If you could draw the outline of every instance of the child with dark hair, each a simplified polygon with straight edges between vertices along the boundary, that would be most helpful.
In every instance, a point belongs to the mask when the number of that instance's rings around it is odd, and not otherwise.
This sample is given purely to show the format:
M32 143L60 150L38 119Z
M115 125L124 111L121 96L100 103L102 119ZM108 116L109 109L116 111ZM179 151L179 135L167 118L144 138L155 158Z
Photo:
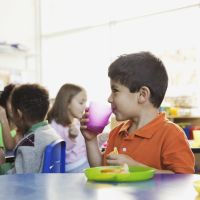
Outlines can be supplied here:
M67 145L66 146L66 159L65 172L83 172L83 169L89 167L84 139L80 131L80 122L79 120L82 116L84 112L86 105L87 97L85 89L77 85L73 84L64 84L60 89L56 97L53 105L48 114L47 118L51 124L52 127L56 130L57 134L61 136L62 139L66 141Z
M11 98L11 94L13 90L16 85L14 84L10 84L6 86L5 87L1 94L0 99L0 146L1 146L7 150L13 150L18 141L21 139L18 133L17 132L15 124L13 122L13 117L11 107L11 101L10 103Z
M23 138L20 140L15 149L15 166L11 173L37 173L41 172L42 168L43 160L43 156L44 150L46 146L54 141L59 138L55 132L48 123L45 119L49 106L49 98L48 91L43 87L37 84L24 84L15 88L12 94L11 100L11 104L13 115L14 122L22 135Z
M96 135L87 129L86 122L88 121L87 112L82 120L82 131L85 138L89 162L91 166L110 165L122 165L125 163L131 166L149 166L161 170L165 170L176 173L194 173L194 156L190 148L186 137L182 129L177 125L167 119L164 113L159 113L159 108L164 97L168 86L168 76L163 62L148 51L121 56L111 64L108 71L108 75L110 79L111 90L111 94L108 99L109 103L111 103L112 109L117 121L127 121L122 123L111 131L109 136L107 149L103 155L99 152ZM110 153L117 148L118 154Z
M6 85L0 96L0 104L5 110L6 108L6 115L8 119L9 123L9 125L12 121L12 116L10 110L10 104L8 105L10 98L11 93L16 85L11 83L7 85Z

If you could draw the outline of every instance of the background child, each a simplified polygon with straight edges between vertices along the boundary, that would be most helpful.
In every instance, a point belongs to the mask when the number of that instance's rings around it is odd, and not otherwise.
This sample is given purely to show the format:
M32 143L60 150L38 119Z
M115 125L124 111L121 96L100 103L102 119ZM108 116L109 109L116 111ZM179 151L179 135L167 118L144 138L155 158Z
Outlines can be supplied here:
M16 85L14 84L10 84L6 86L5 85L4 89L1 94L0 99L0 146L2 149L2 151L13 150L15 147L17 143L21 138L20 134L18 133L17 132L15 124L13 122L13 117L11 107L11 94L13 90ZM0 174L5 174L9 169L13 168L13 162L7 162L0 165Z
M116 120L121 121L129 120L127 122L123 123L112 130L109 136L107 149L103 155L99 152L97 142L96 136L87 130L85 123L87 120L87 112L82 121L83 134L85 138L87 149L89 162L91 166L108 165L122 165L126 163L130 166L138 165L141 166L149 166L161 170L168 170L177 173L194 173L194 157L188 143L185 135L182 129L167 119L166 118L164 113L159 113L159 109L160 105L163 100L168 84L168 75L162 61L157 58L149 52L141 52L137 53L121 56L109 66L108 75L110 77L111 93L108 100L111 104L113 112L116 116ZM111 154L115 146L120 154Z
M44 150L46 146L54 141L59 138L55 132L45 119L48 110L49 104L49 98L48 91L40 85L36 84L25 84L15 88L12 94L11 101L14 122L22 135L23 139L19 141L15 149L15 167L9 173L37 173L42 171L43 163L43 156Z
M11 94L13 90L16 85L14 84L10 84L6 86L5 87L1 94L0 99L0 146L1 146L7 150L13 150L17 143L21 138L19 134L17 134L17 132L15 124L13 122L13 117L11 107Z
M64 84L60 89L55 99L55 101L51 109L48 114L48 119L52 126L56 131L58 135L62 136L62 139L66 141L66 172L82 172L84 168L90 167L88 163L84 138L80 132L80 122L79 120L82 116L86 106L87 97L86 92L82 87L72 84Z

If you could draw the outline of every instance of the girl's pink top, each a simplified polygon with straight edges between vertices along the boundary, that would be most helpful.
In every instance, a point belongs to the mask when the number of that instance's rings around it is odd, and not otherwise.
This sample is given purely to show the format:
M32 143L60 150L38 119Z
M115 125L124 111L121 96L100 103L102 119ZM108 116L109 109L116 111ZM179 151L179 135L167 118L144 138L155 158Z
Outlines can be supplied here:
M70 164L80 160L81 159L86 158L87 160L87 155L86 150L85 141L80 131L80 122L77 120L75 125L79 131L79 133L77 137L73 140L70 139L68 135L69 128L67 127L62 126L62 125L57 123L53 120L51 123L51 126L56 130L57 134L61 136L62 139L66 141L66 164Z

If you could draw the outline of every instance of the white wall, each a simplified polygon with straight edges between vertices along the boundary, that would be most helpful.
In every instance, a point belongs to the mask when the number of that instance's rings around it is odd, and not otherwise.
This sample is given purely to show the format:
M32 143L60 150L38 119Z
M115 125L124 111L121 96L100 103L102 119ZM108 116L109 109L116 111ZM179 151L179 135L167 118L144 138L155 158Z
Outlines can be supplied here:
M35 33L36 29L35 18L35 0L0 0L0 26L1 24L0 33L0 42L2 43L4 42L8 44L19 43L26 47L28 51L24 52L18 51L11 48L4 48L7 46L0 45L0 72L4 71L7 73L11 73L10 78L10 82L32 82L39 81L37 75L38 69L35 62L36 58L36 40Z
M179 84L179 95L191 95L191 86L194 90L192 94L196 95L199 91L199 85L193 82L196 81L199 74L198 66L199 62L199 52L200 46L199 40L200 30L197 25L200 17L199 1L195 0L143 1L126 0L94 1L89 0L83 1L73 0L44 0L41 5L42 21L42 81L50 90L52 96L55 96L61 85L67 82L71 82L79 84L85 87L89 94L89 99L98 99L105 101L110 92L109 85L109 80L107 76L107 69L110 63L118 56L122 54L145 50L151 51L162 58L168 68L170 79L169 95L176 95L177 91L174 88L174 84ZM180 63L173 59L173 54L177 57L179 53L183 56L189 55L186 59L182 59ZM181 75L183 79L179 81ZM182 52L178 52L181 48Z
M43 72L42 76L43 78L43 84L49 87L52 96L56 95L57 92L61 85L67 82L75 83L81 85L87 89L89 97L93 99L99 98L103 98L106 100L109 87L107 75L107 68L110 62L110 56L108 34L108 30L106 29L96 28L91 30L87 30L80 32L63 36L43 39L43 44L42 42L43 50L43 60L42 58Z
M198 80L199 75L200 51L200 39L199 41L200 30L198 27L200 16L199 0L170 0L166 1L154 0L149 1L143 0L139 1L133 0L101 0L103 1L92 0L0 0L0 41L5 41L11 43L17 42L26 45L29 49L28 55L22 56L4 55L0 51L0 70L6 68L12 73L20 72L21 82L40 82L50 90L51 97L54 97L63 83L70 82L79 84L85 87L88 91L89 99L106 101L110 91L109 86L109 80L107 76L107 69L110 63L119 55L143 50L149 50L162 58L166 65L170 76L170 86L168 92L169 95L195 95L199 92L200 84ZM180 58L177 62L177 57Z

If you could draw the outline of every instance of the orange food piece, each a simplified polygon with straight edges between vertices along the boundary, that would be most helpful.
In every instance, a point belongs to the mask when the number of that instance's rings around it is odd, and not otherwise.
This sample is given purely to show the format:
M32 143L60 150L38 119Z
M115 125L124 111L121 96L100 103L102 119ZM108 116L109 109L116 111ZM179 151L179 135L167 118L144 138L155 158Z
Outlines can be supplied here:
M127 164L125 164L119 168L105 168L101 170L101 173L129 173L129 169Z
M113 151L109 153L112 154L117 154L115 155L119 154L117 148L118 147L114 147Z
M102 169L101 172L104 173L121 173L122 171L122 169L117 169L105 168L107 169Z

